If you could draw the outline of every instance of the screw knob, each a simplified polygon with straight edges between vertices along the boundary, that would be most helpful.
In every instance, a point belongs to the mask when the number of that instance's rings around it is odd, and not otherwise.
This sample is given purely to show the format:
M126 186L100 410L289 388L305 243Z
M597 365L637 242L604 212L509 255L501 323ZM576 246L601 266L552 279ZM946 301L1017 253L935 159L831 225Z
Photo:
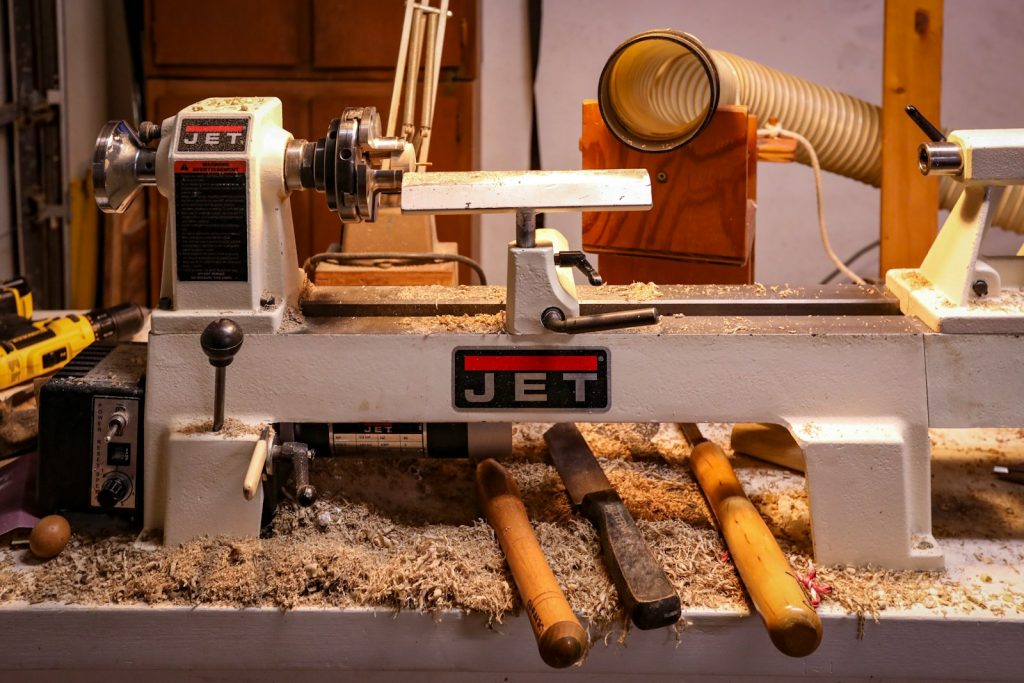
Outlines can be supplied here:
M204 353L208 356L210 364L215 367L224 367L229 366L242 345L244 336L242 329L233 321L229 319L220 319L209 324L202 333L200 341Z
M301 507L311 507L317 498L317 491L315 487L307 484L298 488L297 493L297 500Z

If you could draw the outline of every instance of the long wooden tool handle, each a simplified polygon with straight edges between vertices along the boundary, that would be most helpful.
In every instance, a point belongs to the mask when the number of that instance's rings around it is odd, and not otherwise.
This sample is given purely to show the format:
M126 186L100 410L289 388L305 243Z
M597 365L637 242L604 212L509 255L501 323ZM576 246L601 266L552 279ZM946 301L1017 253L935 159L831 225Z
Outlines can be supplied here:
M514 480L502 466L491 458L478 463L476 470L476 485L479 502L500 543L529 616L543 661L554 668L568 667L581 660L586 651L588 641L587 634L575 616L545 558L531 526Z
M816 650L822 638L822 624L817 613L809 603L793 569L759 513L746 496L724 452L716 444L705 441L695 446L690 456L691 467L713 510L731 555L743 582L764 622L773 643L782 653L796 657L807 656Z

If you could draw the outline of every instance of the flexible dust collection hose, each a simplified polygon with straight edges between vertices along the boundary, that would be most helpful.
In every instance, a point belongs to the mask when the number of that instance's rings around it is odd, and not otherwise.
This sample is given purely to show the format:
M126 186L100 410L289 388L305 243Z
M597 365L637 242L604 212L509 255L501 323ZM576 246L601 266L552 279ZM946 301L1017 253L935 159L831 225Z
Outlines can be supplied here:
M817 151L821 168L878 187L881 174L881 108L859 99L735 55L705 48L695 36L672 30L653 30L630 37L611 54L600 77L598 99L602 117L614 135L624 143L640 151L663 152L682 146L699 134L710 122L720 105L743 105L763 123L773 116L786 128L804 136ZM1024 186L1007 187L994 213L993 225L1024 234ZM940 186L940 207L951 209L960 193L959 184L945 176ZM807 152L800 147L796 160L809 164Z

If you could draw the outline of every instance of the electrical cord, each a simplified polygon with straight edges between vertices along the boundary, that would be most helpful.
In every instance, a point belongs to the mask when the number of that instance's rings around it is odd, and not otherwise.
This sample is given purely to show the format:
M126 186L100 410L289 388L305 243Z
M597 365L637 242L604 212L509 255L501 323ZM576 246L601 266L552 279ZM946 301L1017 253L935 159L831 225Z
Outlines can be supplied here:
M308 258L303 267L307 274L312 278L312 272L316 265L323 262L334 263L341 265L357 265L361 262L368 262L375 267L384 268L395 266L420 265L430 263L455 262L467 265L476 273L481 285L487 286L487 278L481 265L476 261L468 257L457 254L429 253L380 252L370 253L353 253L327 252L314 255Z
M783 128L776 123L770 122L767 127L758 129L757 134L769 137L787 137L795 140L804 147L808 154L814 174L820 237L826 254L840 272L857 284L863 285L867 283L843 263L831 247L828 235L823 206L823 196L820 163L816 152L812 144L801 134Z
M843 262L848 268L861 257L880 246L880 240L875 240L875 241L861 248L850 257ZM825 278L819 283L823 285L828 284L841 273L839 269L835 269Z

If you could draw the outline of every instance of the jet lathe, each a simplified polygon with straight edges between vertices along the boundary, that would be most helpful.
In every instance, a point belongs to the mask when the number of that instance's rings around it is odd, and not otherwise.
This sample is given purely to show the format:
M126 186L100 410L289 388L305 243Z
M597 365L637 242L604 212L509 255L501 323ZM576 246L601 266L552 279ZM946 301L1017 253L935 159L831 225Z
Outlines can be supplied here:
M663 286L651 301L631 301L620 289L604 288L583 254L569 251L560 233L534 228L537 212L592 210L640 210L650 207L650 182L645 171L412 173L403 141L382 137L374 109L347 109L318 142L295 140L282 128L280 100L257 98L206 99L138 135L124 122L109 123L100 136L94 167L99 202L106 211L123 211L142 185L155 185L170 203L160 308L152 313L145 416L144 527L163 530L165 543L179 544L201 534L258 535L266 487L259 480L284 460L294 463L298 499L309 503L315 495L305 478L311 452L341 454L361 445L388 454L492 454L507 447L510 422L758 422L785 425L804 451L816 561L918 569L942 567L942 553L931 533L929 427L1020 426L1024 410L1013 398L1024 380L1024 370L1010 361L1023 350L1024 308L1015 273L1021 257L1002 262L1002 281L955 245L935 258L969 260L958 267L966 283L986 279L987 293L969 295L957 306L983 308L991 324L943 329L921 314L904 292L928 287L932 271L899 274L898 298L881 288L849 286L797 288ZM514 213L517 240L508 246L508 288L404 291L386 287L312 287L297 266L288 195L306 188L322 192L343 221L374 221L382 195L398 195L404 213ZM1024 175L1019 130L986 137L966 132L945 142L962 163L940 162L969 184L958 217L988 197L987 185L1017 183ZM455 331L430 323L439 315L492 315L504 313L503 330ZM980 163L995 145L1014 163L993 166ZM591 285L575 286L572 268L587 272ZM984 233L985 218L975 210L973 229ZM395 427L364 431L366 423Z

